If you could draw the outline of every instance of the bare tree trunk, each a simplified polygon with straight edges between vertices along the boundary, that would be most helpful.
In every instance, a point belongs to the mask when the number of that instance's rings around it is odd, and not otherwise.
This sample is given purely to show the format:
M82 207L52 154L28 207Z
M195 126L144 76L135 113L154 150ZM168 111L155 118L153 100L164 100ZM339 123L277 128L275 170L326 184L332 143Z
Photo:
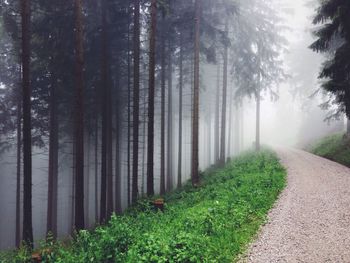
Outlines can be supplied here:
M261 101L260 94L260 87L256 95L256 142L255 140L256 151L260 151L260 105Z
M183 52L183 32L180 32L180 56L179 77L179 132L178 137L179 135L178 144L178 171L177 186L181 188L182 182L182 131L183 119L182 121L183 115Z
M94 185L95 203L95 222L96 224L99 220L98 209L98 165L98 131L99 127L98 122L98 113L96 113L95 126L95 150L94 148L95 154L95 161L94 159L95 165L95 178Z
M75 132L76 136L75 140L76 146L76 171L75 194L75 227L77 230L84 229L85 224L84 223L84 121L83 98L83 80L84 82L83 73L84 60L83 53L83 37L82 14L82 0L75 0L75 45L76 67L76 101L75 124Z
M165 88L166 90L165 81L166 73L165 52L165 18L165 11L163 11L162 17L162 21L163 23L161 31L162 31L161 48L161 136L160 167L160 194L163 195L165 194Z
M147 196L154 196L154 107L155 85L155 51L156 37L157 15L157 0L151 0L151 21L150 44L150 51L149 74L149 87L148 110L148 143L147 166Z
M22 97L21 95L22 93L19 86L17 110L17 157L16 188L16 236L15 243L17 248L19 248L21 240L21 225L20 221L21 217L20 201L21 197L21 174L22 142ZM20 74L22 74L22 70L20 70ZM19 78L22 79L22 77Z
M121 104L120 97L120 70L119 59L117 59L116 66L116 89L117 97L115 111L115 124L116 128L115 145L115 172L116 176L115 183L115 197L116 209L116 213L120 214L122 213L121 190L121 183L122 185L121 178L121 156L120 151L121 153L120 146L121 138L122 134L121 130L122 128L120 124L121 118L121 109L119 105Z
M21 0L22 33L22 71L23 93L23 177L24 175L23 189L23 239L29 246L33 247L32 211L32 149L31 126L31 99L30 70L30 25L31 19L30 8L31 4L30 0Z
M108 173L107 169L108 163L108 152L107 148L108 142L108 101L108 80L107 49L106 14L106 0L102 0L101 6L102 10L101 15L102 22L101 43L102 48L101 53L101 73L102 95L102 132L101 165L101 186L100 195L101 193L100 202L100 222L101 224L105 223L107 216L107 179Z
M233 93L231 89L229 97L229 115L228 126L229 124L228 131L228 141L227 146L228 144L227 152L227 156L230 157L231 157L232 151L232 121L233 113L232 100L233 102L232 93Z
M127 66L127 74L128 78L127 93L127 101L128 99L127 108L127 139L127 199L128 207L131 203L131 169L130 165L131 161L131 71L130 66L131 68L130 45L131 47L130 40L130 28L128 28L128 45ZM130 18L131 13L130 9L129 10L130 14L129 15ZM130 19L128 20L129 24L131 23Z
M345 118L347 119L347 134L350 135L350 119L349 118Z
M215 163L218 164L220 156L220 77L221 73L220 69L220 65L218 62L217 69L217 85L216 94L215 113L215 128L214 132L215 140Z
M168 49L169 47L168 54L168 124L167 131L168 129L167 148L167 189L168 191L172 190L173 186L173 178L172 174L173 166L172 168L173 152L173 121L172 117L173 113L172 108L172 65L171 44L169 39Z
M228 48L229 47L225 46L224 51L224 56L223 77L223 83L222 104L222 113L221 118L222 116L221 123L221 136L220 157L220 165L222 166L225 164L226 160L226 115L227 95L227 89L228 73L227 75L228 68L227 70L228 64ZM226 22L225 29L226 34L228 31L228 23Z
M50 102L50 124L49 147L49 158L48 181L48 193L47 216L47 234L51 233L55 239L57 236L57 203L58 181L58 129L57 110L56 87L56 79L53 72L52 74L51 79Z
M192 138L192 185L198 186L200 181L199 176L199 67L200 59L199 55L200 41L200 28L201 0L196 0L195 3L195 47L194 54L195 52L194 65L194 84L193 105Z
M140 0L134 0L134 83L133 106L133 173L132 180L133 184L132 197L132 202L135 203L137 199L138 195L138 170L139 148L139 111L140 77Z
M91 122L89 118L88 125L88 130L86 148L87 146L86 153L86 159L87 157L86 164L86 192L85 197L86 195L85 202L85 219L86 227L89 227L89 221L90 201L90 155L91 135L90 133L91 129Z

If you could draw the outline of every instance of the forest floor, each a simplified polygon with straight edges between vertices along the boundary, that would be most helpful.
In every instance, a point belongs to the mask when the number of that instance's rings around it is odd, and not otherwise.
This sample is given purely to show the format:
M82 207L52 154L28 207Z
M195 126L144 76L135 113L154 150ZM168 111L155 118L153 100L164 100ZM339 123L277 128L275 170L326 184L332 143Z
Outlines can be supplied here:
M165 212L156 212L148 199L141 200L121 216L113 216L107 225L98 227L92 231L80 231L72 242L41 242L41 246L36 252L42 254L44 262L74 263L147 262L209 262L228 263L232 261L245 250L260 228L266 221L267 214L277 199L286 184L286 172L280 163L275 153L265 150L258 153L250 152L236 158L221 169L212 168L201 174L201 183L200 187L193 188L189 182L181 188L169 193L163 197L165 201ZM0 254L0 263L17 262L30 262L31 252L23 248L17 251Z
M248 254L240 261L257 263L290 262L350 262L350 169L342 165L300 150L288 149L278 149L278 154L283 165L287 168L288 176L288 183L275 206L269 213L269 221L262 229L256 241L251 245Z

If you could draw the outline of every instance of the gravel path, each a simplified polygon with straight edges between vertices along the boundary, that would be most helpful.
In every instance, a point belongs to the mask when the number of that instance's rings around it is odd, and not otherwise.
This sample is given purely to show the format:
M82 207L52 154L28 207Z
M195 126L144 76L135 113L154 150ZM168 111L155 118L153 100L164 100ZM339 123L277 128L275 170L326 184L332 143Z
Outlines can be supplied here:
M291 149L278 149L277 151L283 165L288 169L288 185L280 197L274 208L270 211L268 223L262 228L257 240L250 246L248 254L240 262L266 263L281 262L304 262L311 263L315 262L350 263L350 169L341 165L302 151Z

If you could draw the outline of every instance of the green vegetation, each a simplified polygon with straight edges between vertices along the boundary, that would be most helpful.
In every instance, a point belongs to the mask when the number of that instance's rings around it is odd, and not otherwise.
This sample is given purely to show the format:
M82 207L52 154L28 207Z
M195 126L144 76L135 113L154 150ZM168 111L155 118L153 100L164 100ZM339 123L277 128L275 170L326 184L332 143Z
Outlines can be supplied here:
M108 225L98 227L93 231L81 231L70 244L56 243L49 241L42 245L43 257L43 262L79 263L98 262L231 262L242 252L258 231L260 225L264 223L268 211L272 206L285 185L286 173L273 152L263 151L259 153L249 153L237 158L221 170L210 170L201 176L202 186L198 188L192 188L189 183L182 188L165 196L166 205L164 213L155 211L148 200L142 200L135 206L127 211L124 216L113 216ZM22 262L30 256L23 248L15 255L10 255L11 260L3 258L1 262Z
M350 142L349 138L342 133L338 133L324 138L319 141L314 145L309 148L309 151L315 154L334 161L350 167Z

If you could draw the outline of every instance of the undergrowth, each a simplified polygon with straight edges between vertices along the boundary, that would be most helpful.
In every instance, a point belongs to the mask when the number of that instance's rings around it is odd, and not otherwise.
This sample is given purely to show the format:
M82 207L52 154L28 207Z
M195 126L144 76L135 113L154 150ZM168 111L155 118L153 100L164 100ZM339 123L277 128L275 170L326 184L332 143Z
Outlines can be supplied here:
M309 148L309 151L317 155L334 161L347 166L350 167L350 142L349 138L342 133L334 134L335 135L328 136L320 140Z
M209 170L201 176L201 187L194 188L188 183L181 189L168 194L164 198L166 203L164 212L155 212L150 205L149 200L141 200L122 216L113 216L107 225L98 227L93 231L80 231L74 240L69 244L49 240L43 243L40 250L44 252L42 262L77 263L100 262L106 263L113 262L232 262L242 253L257 232L260 225L264 223L268 211L272 206L285 185L286 173L273 152L263 151L259 153L249 153L237 158L219 170ZM28 262L31 254L23 248L17 251L0 256L0 262Z

